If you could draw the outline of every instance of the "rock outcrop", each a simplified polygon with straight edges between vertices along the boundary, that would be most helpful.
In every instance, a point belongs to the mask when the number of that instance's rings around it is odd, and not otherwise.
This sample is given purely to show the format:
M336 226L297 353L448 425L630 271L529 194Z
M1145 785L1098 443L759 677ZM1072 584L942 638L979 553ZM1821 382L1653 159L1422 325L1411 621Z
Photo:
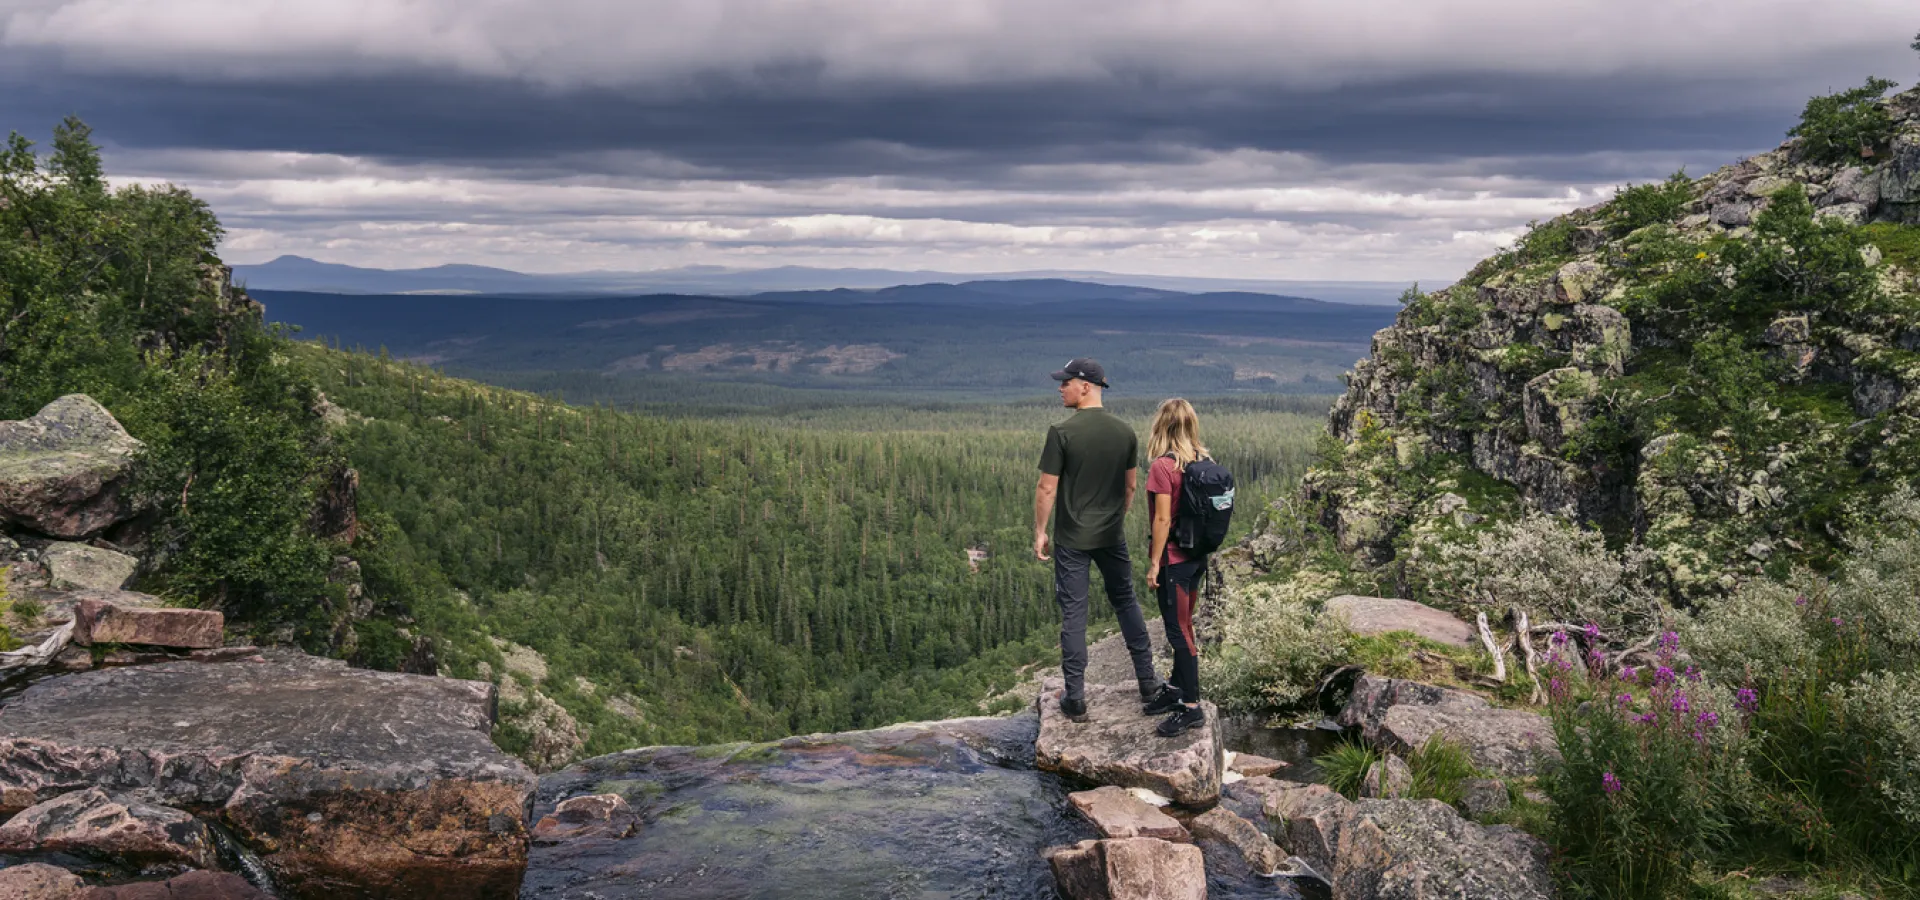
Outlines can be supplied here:
M1037 763L1042 770L1066 773L1101 784L1143 788L1187 806L1204 807L1218 800L1222 781L1224 752L1217 710L1205 702L1208 725L1166 739L1155 734L1154 720L1141 716L1137 688L1130 684L1086 686L1088 713L1084 721L1073 721L1059 710L1058 702L1062 689L1056 678L1046 682L1037 701L1040 717L1040 731L1036 747Z
M1558 758L1551 723L1538 713L1497 707L1476 694L1404 680L1364 674L1355 684L1351 696L1337 719L1342 726L1359 728L1363 738L1374 745L1401 753L1411 752L1436 732L1461 745L1479 768L1508 777L1537 774L1543 761Z
M271 649L261 661L208 665L184 661L88 672L37 683L0 710L0 802L15 810L77 791L138 792L154 801L218 821L258 855L288 898L515 897L527 854L526 809L536 782L525 766L499 752L489 739L494 691L480 683L347 669L344 664Z
M205 824L181 810L142 801L132 796L111 796L95 788L67 793L25 809L0 826L0 854L28 855L54 853L101 858L147 871L170 867L177 871L218 868L218 855L212 833Z
M76 394L58 398L29 419L0 423L0 519L52 537L75 539L94 535L130 516L131 510L123 492L134 456L143 449L104 408L87 396Z
M124 589L132 579L138 567L138 560L126 554L72 542L54 542L42 551L41 561L48 571L51 587L57 590L87 590L118 591Z
M1327 600L1322 608L1326 612L1340 617L1352 632L1362 635L1377 635L1398 632L1410 632L1422 638L1451 646L1464 648L1473 646L1477 639L1473 628L1450 613L1409 600L1351 595L1340 595Z

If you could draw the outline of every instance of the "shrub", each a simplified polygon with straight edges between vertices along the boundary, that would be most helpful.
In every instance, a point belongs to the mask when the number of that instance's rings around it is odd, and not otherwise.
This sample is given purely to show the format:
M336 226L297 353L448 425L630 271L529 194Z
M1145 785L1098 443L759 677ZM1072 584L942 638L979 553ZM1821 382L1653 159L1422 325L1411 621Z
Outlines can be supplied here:
M1447 738L1440 732L1434 732L1408 755L1407 760L1412 773L1412 785L1410 791L1411 797L1436 799L1451 805L1458 804L1462 797L1464 781L1482 775L1463 746Z
M1672 222L1677 219L1691 198L1692 181L1681 169L1663 182L1637 185L1631 184L1617 191L1609 209L1614 218L1614 231L1618 234L1627 234L1649 225Z
M1541 621L1594 621L1609 629L1648 632L1669 614L1653 581L1655 555L1638 546L1618 554L1607 549L1602 534L1576 527L1559 518L1532 511L1519 520L1498 525L1474 535L1472 540L1417 547L1410 553L1405 574L1417 597L1444 607L1485 610L1491 615L1504 614L1510 605L1533 611Z
M1550 832L1562 866L1577 895L1600 898L1646 898L1676 896L1690 880L1694 862L1722 847L1730 836L1737 806L1747 794L1743 758L1746 725L1725 692L1693 671L1675 672L1679 635L1668 633L1660 640L1659 664L1651 671L1614 668L1601 658L1585 655L1562 635L1555 635L1549 657L1551 718L1563 762L1545 781L1555 809Z
M1220 605L1220 645L1202 657L1201 673L1207 695L1224 708L1245 710L1294 703L1316 688L1324 670L1346 658L1352 636L1340 623L1314 611L1308 604L1328 596L1337 587L1332 577L1308 569L1279 584L1252 584L1239 588Z
M1808 157L1822 162L1841 163L1867 156L1884 149L1893 135L1893 123L1885 109L1875 101L1895 86L1894 82L1871 76L1862 87L1810 99L1804 109L1800 123L1787 133L1799 137Z
M1360 741L1348 739L1336 745L1326 753L1314 758L1314 762L1320 769L1326 785L1330 788L1350 799L1357 799L1363 781L1373 766L1385 758L1381 752Z
M1863 737L1867 753L1862 775L1878 789L1891 813L1908 829L1920 827L1920 673L1909 671L1867 673L1850 685L1832 688L1830 698L1851 730Z

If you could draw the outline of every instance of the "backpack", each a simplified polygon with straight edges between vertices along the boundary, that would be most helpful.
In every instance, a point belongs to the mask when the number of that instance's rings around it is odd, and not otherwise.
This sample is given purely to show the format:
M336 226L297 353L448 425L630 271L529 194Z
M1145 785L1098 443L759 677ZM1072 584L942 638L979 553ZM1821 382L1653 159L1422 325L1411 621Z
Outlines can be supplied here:
M1227 535L1233 510L1234 478L1227 469L1211 459L1201 458L1185 466L1181 492L1176 508L1170 537L1174 544L1191 555L1210 554L1220 547Z

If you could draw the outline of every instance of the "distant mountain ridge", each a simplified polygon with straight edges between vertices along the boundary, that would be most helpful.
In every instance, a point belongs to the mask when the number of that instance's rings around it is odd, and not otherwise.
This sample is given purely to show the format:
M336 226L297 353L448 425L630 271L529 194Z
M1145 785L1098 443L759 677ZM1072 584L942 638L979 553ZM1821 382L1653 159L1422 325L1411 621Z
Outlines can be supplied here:
M404 294L421 293L572 296L659 294L696 294L732 296L825 291L880 291L904 286L1044 282L1098 285L1098 296L1112 297L1112 287L1136 287L1144 290L1179 293L1249 293L1311 298L1337 304L1392 305L1407 285L1397 281L1329 281L1236 279L1118 274L1095 271L1038 270L997 273L959 273L935 271L787 266L751 270L702 265L638 272L589 271L576 273L530 274L494 267L460 264L408 269L367 268L285 255L263 264L234 266L235 278L251 289L346 294Z

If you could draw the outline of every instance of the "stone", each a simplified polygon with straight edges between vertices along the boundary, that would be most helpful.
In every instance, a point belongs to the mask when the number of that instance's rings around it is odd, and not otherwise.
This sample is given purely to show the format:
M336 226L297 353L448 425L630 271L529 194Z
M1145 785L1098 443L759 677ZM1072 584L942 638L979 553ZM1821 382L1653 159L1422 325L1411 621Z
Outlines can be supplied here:
M1375 873L1363 874L1352 869L1377 865L1370 859L1343 860L1354 882L1375 884L1373 896L1379 900L1424 900L1441 897L1470 897L1479 900L1548 900L1556 895L1547 865L1548 849L1537 839L1509 826L1478 826L1460 817L1452 808L1437 800L1362 800L1357 806L1358 817L1371 824L1383 838L1384 862ZM1349 893L1343 897L1365 896Z
M79 877L59 867L40 863L30 863L0 868L0 896L12 900L74 900L86 887Z
M1084 841L1070 847L1051 848L1043 854L1053 871L1060 894L1066 900L1205 900L1207 888L1202 851L1196 847L1147 838Z
M1754 203L1745 201L1732 201L1712 208L1709 212L1712 222L1726 228L1734 228L1746 226L1750 224L1756 211Z
M271 896L252 885L238 875L220 872L194 871L163 881L154 881L90 888L76 895L74 900L274 900Z
M52 537L73 539L91 536L129 517L133 511L122 495L134 456L143 449L101 405L85 395L71 394L54 400L29 419L0 422L0 519Z
M1272 775L1281 770L1289 767L1290 763L1248 753L1233 753L1227 764L1228 771L1236 773L1248 778Z
M1149 837L1184 843L1192 841L1188 830L1166 813L1136 797L1125 788L1110 785L1091 790L1072 793L1068 798L1075 808L1088 818L1103 837L1111 838Z
M83 646L106 643L117 643L200 649L221 647L224 639L224 615L218 611L181 608L159 608L123 606L110 600L90 598L80 601L75 608L73 642Z
M1285 789L1269 794L1263 811L1283 846L1291 850L1332 886L1332 896L1339 898L1369 897L1387 860L1385 837L1375 824L1358 815L1354 803L1323 785L1288 784Z
M1544 760L1558 759L1550 721L1536 713L1494 707L1484 698L1468 692L1403 680L1364 674L1355 684L1351 696L1336 720L1342 726L1360 728L1363 739L1392 752L1409 753L1436 732L1460 744L1479 768L1508 778L1538 774Z
M1198 837L1215 839L1235 848L1253 871L1261 875L1271 875L1279 871L1287 856L1260 828L1239 815L1218 806L1193 819L1191 825L1192 833Z
M1599 263L1589 260L1576 260L1563 265L1557 272L1554 279L1555 298L1561 303L1574 304L1586 302L1594 293L1605 271Z
M1469 815L1479 817L1510 808L1511 804L1510 792L1505 784L1497 779L1471 778L1462 782L1462 795L1459 806Z
M349 546L358 535L357 498L360 482L358 470L340 465L329 474L317 497L309 519L308 527L311 532L326 540Z
M1869 209L1864 205L1857 203L1843 203L1821 208L1817 214L1818 218L1826 219L1830 218L1850 226L1858 226L1866 223L1870 217Z
M95 788L64 794L21 811L0 827L0 854L62 853L129 864L137 867L218 868L219 862L213 837L207 826L185 812L127 796L110 796Z
M641 821L623 797L616 794L597 794L571 798L559 803L551 814L543 817L534 826L532 837L534 842L543 844L585 838L623 839L633 835Z
M1360 797L1393 799L1407 796L1411 791L1413 778L1410 767L1399 755L1388 754L1372 765L1364 777L1359 791Z
M1589 401L1598 392L1599 381L1593 374L1574 367L1567 367L1548 371L1528 381L1523 390L1523 413L1529 437L1550 452L1557 453L1565 444L1589 419Z
M1881 198L1879 175L1868 169L1856 166L1843 169L1832 178L1826 191L1818 197L1817 205L1823 207L1842 205L1856 205L1867 211L1878 205Z
M133 577L138 566L138 560L126 554L71 542L54 542L44 549L42 559L49 572L51 588L58 590L89 590L118 591L124 589Z
M1477 640L1474 629L1451 614L1411 600L1350 595L1342 595L1326 600L1322 611L1341 616L1354 634L1375 635L1397 632L1410 632L1426 639L1451 646L1465 648L1473 646Z
M502 754L492 743L493 689L482 683L349 669L343 663L278 649L262 651L263 662L209 665L185 660L130 669L103 669L47 680L28 687L0 714L0 797L41 801L71 791L98 788L109 793L142 791L159 803L218 819L243 845L252 848L287 898L446 896L513 898L525 869L528 840L523 816L537 782L526 766Z
M1036 763L1041 770L1074 775L1096 783L1145 788L1185 806L1203 807L1218 801L1223 773L1223 750L1218 713L1211 703L1203 702L1208 724L1167 739L1156 735L1152 720L1140 716L1138 690L1133 684L1111 685L1088 684L1086 691L1088 714L1084 722L1071 721L1057 706L1063 689L1060 679L1047 679L1037 700L1041 725L1036 745Z

